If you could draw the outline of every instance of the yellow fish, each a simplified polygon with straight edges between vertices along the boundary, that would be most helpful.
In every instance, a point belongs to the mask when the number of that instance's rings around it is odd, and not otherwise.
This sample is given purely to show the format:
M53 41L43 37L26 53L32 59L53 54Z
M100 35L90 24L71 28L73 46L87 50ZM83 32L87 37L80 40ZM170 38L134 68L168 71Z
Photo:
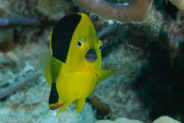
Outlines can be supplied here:
M101 70L101 59L102 41L98 39L97 34L93 25L91 21L87 15L83 13L77 13L75 14L71 14L64 17L60 20L54 28L51 34L50 44L50 48L52 56L44 54L40 56L39 61L40 59L40 65L43 73L47 81L51 88L49 99L49 109L55 109L60 108L57 115L67 108L73 101L75 103L76 113L80 112L83 108L85 104L86 98L91 94L94 89L96 85L117 71L115 70Z

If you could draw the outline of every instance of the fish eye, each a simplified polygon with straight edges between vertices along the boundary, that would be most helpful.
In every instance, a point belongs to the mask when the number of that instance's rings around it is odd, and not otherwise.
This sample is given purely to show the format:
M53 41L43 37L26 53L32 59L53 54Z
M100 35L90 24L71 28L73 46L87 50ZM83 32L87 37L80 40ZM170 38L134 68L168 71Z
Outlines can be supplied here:
M101 42L99 49L100 52L102 50L102 46L103 46Z
M79 49L81 47L81 43L82 41L83 40L79 39L77 46Z

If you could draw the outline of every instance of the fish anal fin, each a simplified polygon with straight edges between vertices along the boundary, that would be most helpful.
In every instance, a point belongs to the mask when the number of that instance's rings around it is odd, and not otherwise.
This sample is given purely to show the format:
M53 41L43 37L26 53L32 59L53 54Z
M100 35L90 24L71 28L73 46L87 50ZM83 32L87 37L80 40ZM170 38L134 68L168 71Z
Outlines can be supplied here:
M119 70L101 70L101 75L98 79L97 84L98 84L103 81L107 78L112 75Z
M86 98L81 98L83 99L78 99L75 104L76 112L77 113L79 113L83 108L85 104L86 100Z

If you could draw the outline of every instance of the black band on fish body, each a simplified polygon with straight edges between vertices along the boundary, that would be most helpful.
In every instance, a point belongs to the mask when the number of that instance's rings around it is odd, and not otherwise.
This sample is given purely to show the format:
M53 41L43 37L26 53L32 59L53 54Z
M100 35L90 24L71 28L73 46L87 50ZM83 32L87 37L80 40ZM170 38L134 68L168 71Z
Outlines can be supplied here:
M66 16L60 20L54 28L53 30L51 43L52 43L51 47L52 45L53 56L58 59L62 61L63 62L65 62L66 61L69 48L72 37L75 30L77 26L80 22L81 18L82 18L80 14L73 14Z
M58 93L56 89L56 83L52 82L52 84L49 98L49 104L53 104L57 103L59 98Z

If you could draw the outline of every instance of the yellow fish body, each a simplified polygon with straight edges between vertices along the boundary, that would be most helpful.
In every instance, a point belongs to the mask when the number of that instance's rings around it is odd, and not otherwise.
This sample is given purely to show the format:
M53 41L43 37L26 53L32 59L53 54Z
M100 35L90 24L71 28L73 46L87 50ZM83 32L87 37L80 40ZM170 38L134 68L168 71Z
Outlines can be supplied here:
M116 70L101 70L101 57L102 41L98 39L95 29L91 21L87 15L83 13L74 14L68 15L61 19L58 23L54 28L52 34L51 32L50 48L52 56L44 54L40 56L40 65L43 73L47 81L51 88L49 99L49 109L55 109L61 107L57 114L57 115L64 110L73 102L75 102L75 106L77 113L81 111L85 104L86 99L92 92L97 84L116 72Z

